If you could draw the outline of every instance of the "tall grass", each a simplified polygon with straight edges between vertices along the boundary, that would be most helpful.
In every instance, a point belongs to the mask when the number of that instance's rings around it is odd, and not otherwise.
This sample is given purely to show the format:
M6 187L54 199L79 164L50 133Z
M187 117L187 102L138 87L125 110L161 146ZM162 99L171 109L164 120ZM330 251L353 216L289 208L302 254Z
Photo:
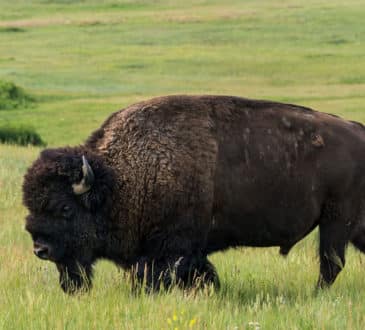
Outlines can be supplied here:
M0 78L24 87L37 97L37 103L25 110L21 107L0 111L0 125L31 125L51 146L81 143L111 112L142 99L161 94L190 93L230 94L298 103L365 123L364 100L365 7L363 1L326 1L318 0L296 1L202 1L113 1L0 1ZM73 297L65 296L58 287L57 271L53 265L33 257L31 239L23 229L26 212L21 202L22 178L26 169L37 156L40 148L1 145L0 154L0 329L300 329L363 329L365 325L365 304L364 257L349 246L346 266L331 289L317 294L313 290L318 275L317 232L312 234L293 248L287 258L280 257L277 248L263 249L252 248L232 250L212 255L211 260L217 267L223 285L219 293L210 290L166 293L136 296L131 293L128 276L104 260L97 265L93 290L86 295Z

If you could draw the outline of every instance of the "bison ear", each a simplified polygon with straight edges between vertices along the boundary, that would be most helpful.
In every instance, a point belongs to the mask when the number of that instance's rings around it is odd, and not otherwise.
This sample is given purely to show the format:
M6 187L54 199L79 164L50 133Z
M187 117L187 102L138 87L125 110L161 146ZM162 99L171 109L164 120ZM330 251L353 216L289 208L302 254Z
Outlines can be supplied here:
M82 159L82 164L83 162L82 169L83 177L79 183L72 184L72 187L75 194L78 195L84 194L90 190L94 182L95 177L92 169L87 160L85 156L83 154Z

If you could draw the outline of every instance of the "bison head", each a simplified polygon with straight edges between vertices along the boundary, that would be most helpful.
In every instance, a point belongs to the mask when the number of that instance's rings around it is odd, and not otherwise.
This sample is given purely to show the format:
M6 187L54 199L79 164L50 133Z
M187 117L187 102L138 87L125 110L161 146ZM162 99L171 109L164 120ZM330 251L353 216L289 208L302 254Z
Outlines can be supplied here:
M113 187L115 183L113 172L110 167L105 164L101 157L80 148L64 148L62 149L48 149L42 152L40 156L28 170L25 176L23 186L23 201L29 212L26 221L26 229L32 236L34 254L44 260L48 260L55 263L60 274L60 285L65 292L72 293L82 288L91 287L92 265L98 257L101 257L105 242L106 228L113 196Z

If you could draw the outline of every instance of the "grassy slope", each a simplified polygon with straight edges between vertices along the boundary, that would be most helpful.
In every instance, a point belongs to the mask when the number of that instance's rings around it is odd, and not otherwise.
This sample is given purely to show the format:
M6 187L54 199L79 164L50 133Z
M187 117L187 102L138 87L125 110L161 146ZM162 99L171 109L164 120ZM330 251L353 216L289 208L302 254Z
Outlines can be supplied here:
M33 125L51 146L80 143L113 111L131 103L154 95L178 93L209 93L230 94L298 103L364 122L365 48L364 1L296 1L240 1L177 1L17 1L0 0L0 78L14 81L36 95L40 101L35 108L0 112L0 123L25 123ZM257 321L263 329L291 328L360 329L365 325L363 256L350 248L346 268L330 291L314 296L313 289L318 272L316 234L297 245L286 260L278 256L277 249L244 249L215 255L211 258L217 266L223 285L222 292L212 294L208 292L188 293L176 292L166 295L134 297L130 294L128 280L109 263L103 261L97 268L95 287L91 294L83 297L69 298L58 289L56 271L52 265L38 260L32 256L30 239L22 229L25 211L21 204L21 185L23 172L38 153L38 149L0 146L0 328L35 329L60 328L124 328L129 329L188 328L190 320L196 320L194 328L254 329Z

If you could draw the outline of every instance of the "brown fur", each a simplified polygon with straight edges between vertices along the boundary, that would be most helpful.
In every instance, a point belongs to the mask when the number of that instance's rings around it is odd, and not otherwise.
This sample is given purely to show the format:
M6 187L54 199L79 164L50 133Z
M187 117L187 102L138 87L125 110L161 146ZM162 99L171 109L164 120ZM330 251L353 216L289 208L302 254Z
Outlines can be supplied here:
M325 255L332 249L344 263L344 250L348 241L355 237L363 217L364 197L365 130L361 125L299 106L225 96L167 96L139 103L115 113L80 148L58 149L43 153L26 175L24 186L24 200L31 213L27 228L32 233L32 224L49 223L44 231L58 231L61 238L69 225L57 227L58 219L49 212L48 219L43 205L56 204L60 199L72 204L77 211L73 221L80 224L69 237L68 241L78 241L81 232L88 236L87 245L77 251L69 247L67 258L56 260L63 282L67 271L74 275L70 276L75 285L82 285L74 266L77 262L91 274L91 265L99 258L108 258L128 269L134 269L140 279L147 276L149 286L158 288L160 278L166 286L172 283L169 270L174 269L178 280L187 286L196 276L204 276L209 281L218 282L214 268L206 258L209 253L238 245L261 246L280 246L282 254L287 254L292 246L319 224L321 231L321 279L318 285L331 284L339 271L335 263ZM96 185L84 196L73 196L70 185L81 179L81 154L86 155L95 171ZM364 239L356 238L357 248Z

